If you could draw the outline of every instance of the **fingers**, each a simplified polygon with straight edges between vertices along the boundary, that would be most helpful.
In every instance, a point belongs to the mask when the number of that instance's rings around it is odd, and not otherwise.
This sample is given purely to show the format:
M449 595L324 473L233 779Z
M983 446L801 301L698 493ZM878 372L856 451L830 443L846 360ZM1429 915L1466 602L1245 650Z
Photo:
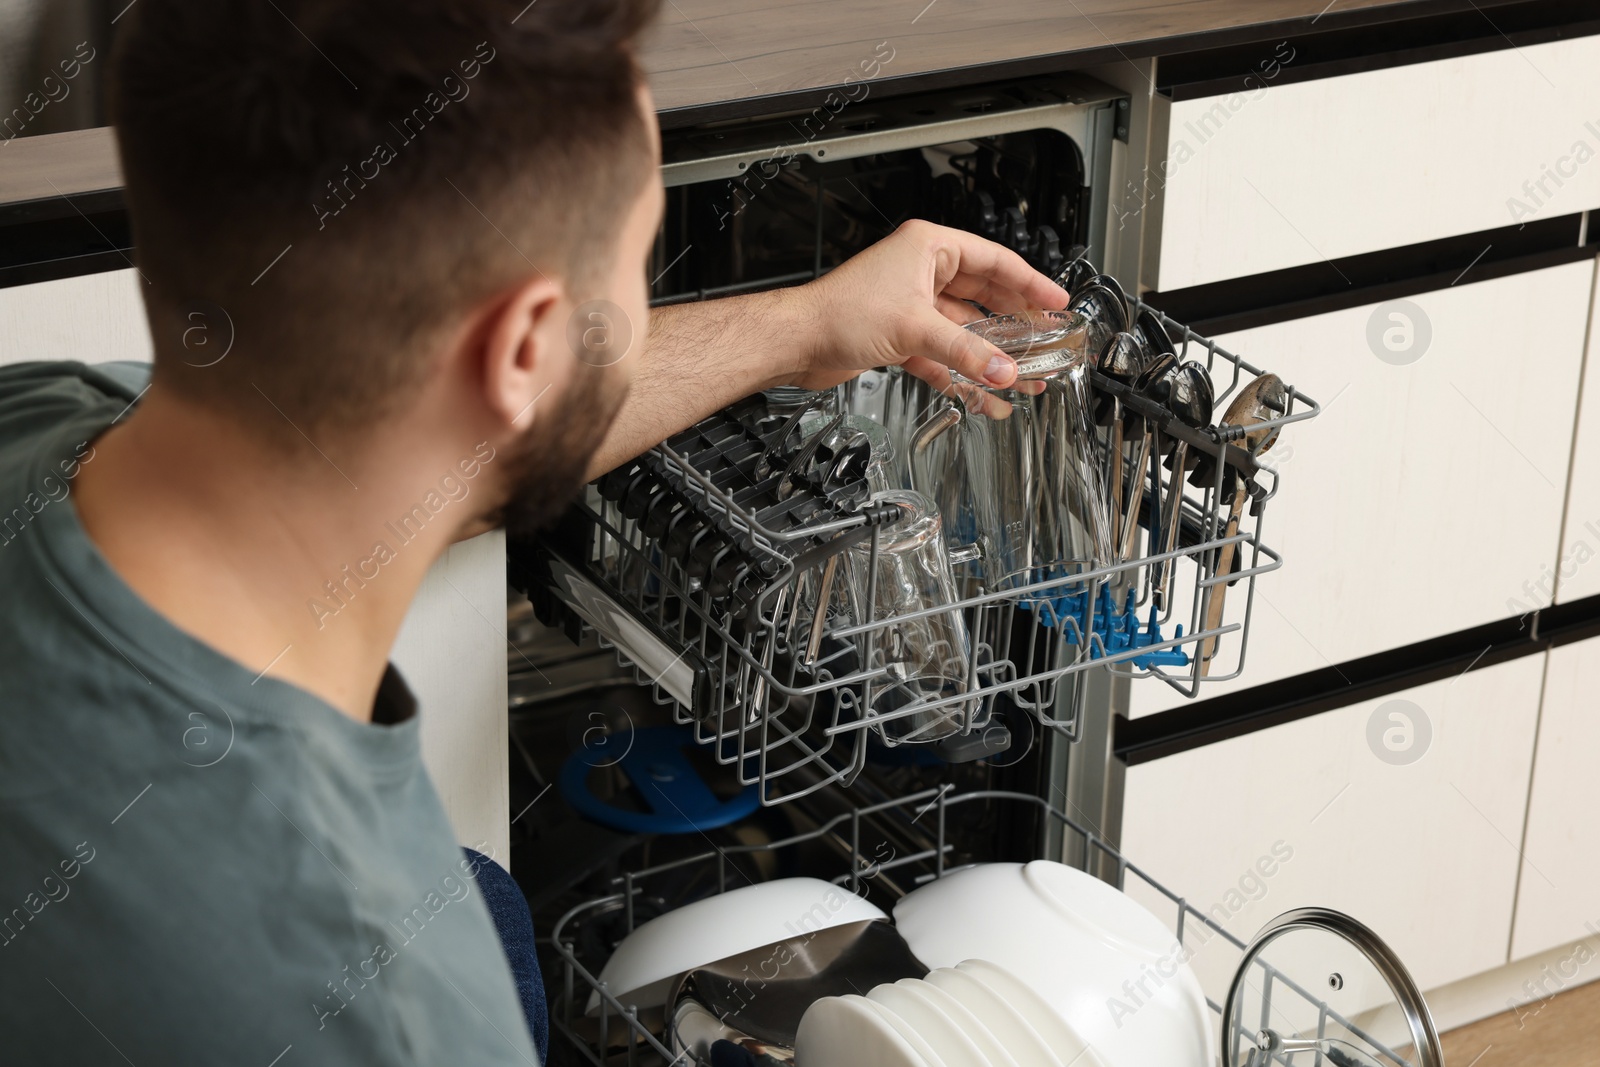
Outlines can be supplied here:
M948 319L931 307L919 310L911 320L910 335L900 347L902 351L931 359L972 380L996 387L1006 387L1015 381L1016 363L993 345Z
M940 363L921 357L913 357L906 360L903 367L906 372L929 384L939 393L961 404L971 414L997 419L1004 419L1012 413L1013 407L1009 402L975 385L968 383L951 381L948 369ZM1018 383L1027 386L1033 383Z
M999 285L987 278L963 272L952 279L945 289L946 294L974 302L994 312L1005 314L1022 314L1053 306L1033 303L1014 291ZM1066 307L1064 302L1052 307Z
M1070 298L1066 291L1029 266L1020 255L996 243L968 233L916 220L901 227L912 240L923 244L935 261L938 288L958 298L977 300L989 307L1010 310L1065 307Z
M941 293L935 295L935 305L941 314L959 326L982 320L985 316L980 310L968 302Z

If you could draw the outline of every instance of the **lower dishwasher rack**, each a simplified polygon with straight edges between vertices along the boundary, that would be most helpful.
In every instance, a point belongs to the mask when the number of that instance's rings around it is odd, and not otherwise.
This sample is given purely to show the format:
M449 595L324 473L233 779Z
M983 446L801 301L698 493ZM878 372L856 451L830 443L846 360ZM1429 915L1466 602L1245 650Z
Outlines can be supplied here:
M716 886L726 891L730 856L781 852L831 837L838 843L842 869L831 878L834 884L858 894L891 875L914 886L944 875L951 847L945 837L951 814L974 802L999 802L1009 810L1039 815L1065 838L1066 854L1083 858L1083 868L1096 868L1123 892L1135 891L1143 900L1162 902L1170 911L1160 916L1174 933L1174 950L1182 953L1219 937L1242 958L1248 945L1181 895L1166 887L1098 835L1047 801L1031 794L999 790L957 791L945 785L851 809L788 839L763 844L717 848L650 867L629 870L614 880L617 892L587 900L567 910L554 926L550 937L561 964L556 993L551 1000L551 1030L565 1039L583 1061L601 1067L694 1067L688 1051L674 1053L663 1013L653 1010L644 1013L620 1000L579 958L572 930L588 917L621 910L627 932L634 930L634 906L654 878L694 866L716 870ZM1411 1061L1329 1006L1325 1001L1259 956L1249 962L1262 989L1263 1026L1275 995L1290 1000L1295 1010L1315 1012L1318 1037L1331 1025L1352 1033L1399 1065ZM863 845L863 820L884 815L907 817L913 826L926 820L929 847L902 854L878 848L869 853ZM1257 1027L1241 1017L1234 1020L1234 1031L1253 1042ZM584 1006L598 993L599 1013L586 1016ZM1220 1024L1223 1008L1207 994L1207 1002ZM1289 1057L1278 1054L1270 1062L1291 1064Z

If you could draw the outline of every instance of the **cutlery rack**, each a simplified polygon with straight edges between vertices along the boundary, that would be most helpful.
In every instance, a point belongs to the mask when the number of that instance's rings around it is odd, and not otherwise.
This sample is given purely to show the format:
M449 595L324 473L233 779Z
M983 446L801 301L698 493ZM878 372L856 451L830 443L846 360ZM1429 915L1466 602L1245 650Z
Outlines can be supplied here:
M969 805L989 805L1002 819L1041 814L1065 842L1068 851L1167 921L1177 944L1193 952L1217 938L1230 947L1230 961L1241 960L1247 945L1200 908L1166 887L1094 833L1043 798L1030 794L993 790L957 791L943 785L868 805L855 806L784 840L760 844L717 847L653 866L629 870L612 881L614 892L584 901L566 911L551 929L551 940L560 961L559 976L552 976L551 1024L587 1062L602 1067L624 1062L642 1067L693 1063L687 1052L674 1055L662 1012L622 1002L586 964L579 946L587 923L602 922L619 937L634 930L636 907L653 896L655 886L682 881L693 871L722 893L749 880L737 864L740 859L777 858L820 844L831 848L838 871L830 879L843 890L874 898L888 911L899 897L959 864L946 830L961 819ZM1327 1002L1258 955L1251 963L1262 1006L1259 1019L1236 1018L1232 1024L1249 1048L1260 1022L1284 1013L1315 1014L1319 1039L1335 1027L1363 1042L1373 1055L1404 1065L1410 1059L1329 1006ZM592 994L598 994L598 1014L583 1014ZM1208 996L1207 1002L1220 1025L1223 1006ZM1288 1056L1279 1052L1269 1062L1293 1066Z
M1160 495L1139 471L1144 553L1088 571L1046 566L1038 582L995 591L969 579L958 602L888 618L808 617L803 605L829 567L853 543L867 541L875 563L882 509L854 507L804 470L784 475L802 442L775 438L759 398L735 404L603 477L546 536L511 545L511 583L528 594L540 619L578 640L590 630L707 746L770 806L855 778L880 740L870 728L908 714L942 710L959 721L959 734L931 746L952 763L988 755L1007 744L1004 729L991 728L997 699L1034 715L1042 726L1074 741L1078 723L1075 703L1058 697L1060 680L1098 665L1132 677L1156 677L1191 698L1204 682L1238 677L1246 657L1256 577L1281 567L1281 558L1261 540L1267 506L1278 490L1278 473L1244 447L1240 427L1190 428L1159 404L1094 371L1090 384L1208 462L1208 482L1194 487L1157 465ZM883 714L872 706L889 668L868 669L872 648L908 620L950 609L962 612L971 641L964 691ZM1149 312L1164 325L1183 359L1201 361L1214 381L1218 409L1261 370L1134 298L1134 313ZM1160 553L1150 519L1165 513L1174 487L1183 492L1176 548ZM1284 412L1254 429L1269 431L1316 416L1317 402L1290 387ZM1203 626L1212 599L1227 586L1244 607L1240 621ZM1162 600L1152 588L1156 566L1173 567L1172 595ZM1248 493L1249 515L1228 531L1237 485ZM1216 640L1217 656L1203 669L1201 643ZM1218 562L1230 556L1236 565L1217 575ZM820 777L794 773L808 767L825 771Z

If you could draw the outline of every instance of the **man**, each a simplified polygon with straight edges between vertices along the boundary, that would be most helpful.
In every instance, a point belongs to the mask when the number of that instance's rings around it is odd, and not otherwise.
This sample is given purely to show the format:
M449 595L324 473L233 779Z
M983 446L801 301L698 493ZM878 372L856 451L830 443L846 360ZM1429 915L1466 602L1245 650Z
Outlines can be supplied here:
M555 514L583 481L735 399L776 383L823 387L882 364L1009 383L1015 365L956 326L988 308L1063 306L1067 295L995 244L916 223L826 276L797 289L647 313L645 267L663 204L652 102L634 63L634 42L655 0L230 0L141 0L121 18L109 86L155 359L148 383L136 367L27 364L0 372L0 506L26 515L0 541L0 1042L18 1063L534 1063L505 958L418 757L416 717L387 653L423 574L451 542L500 521L530 529ZM631 355L604 368L569 336L599 306L636 336Z

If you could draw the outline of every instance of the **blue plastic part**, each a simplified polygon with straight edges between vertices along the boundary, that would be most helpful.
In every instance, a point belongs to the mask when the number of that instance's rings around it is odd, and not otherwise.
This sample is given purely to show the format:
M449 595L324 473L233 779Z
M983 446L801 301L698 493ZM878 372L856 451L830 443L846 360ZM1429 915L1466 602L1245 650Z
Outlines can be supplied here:
M1109 586L1101 585L1094 611L1094 633L1098 636L1107 656L1161 643L1165 640L1153 605L1147 622L1141 627L1135 608L1135 590L1129 588L1125 603L1119 611L1112 599ZM1023 600L1022 606L1037 613L1042 624L1051 628L1059 627L1067 617L1078 621L1077 629L1066 629L1069 643L1077 643L1078 635L1088 629L1089 601L1086 591L1052 597L1038 596ZM1131 657L1131 662L1142 669L1154 666L1187 666L1191 659L1178 645ZM1184 631L1181 624L1175 628L1174 637L1181 639ZM1097 659L1100 654L1096 649L1093 654Z
M752 814L759 806L759 786L752 784L730 799L720 800L704 782L684 753L695 746L693 732L686 727L663 726L638 729L627 735L627 749L619 760L611 760L591 749L581 749L567 758L560 771L559 786L563 798L582 816L598 824L624 832L648 834L670 834L699 832L727 825ZM616 807L597 797L589 788L589 777L594 771L614 764L620 767L650 811L642 812Z

